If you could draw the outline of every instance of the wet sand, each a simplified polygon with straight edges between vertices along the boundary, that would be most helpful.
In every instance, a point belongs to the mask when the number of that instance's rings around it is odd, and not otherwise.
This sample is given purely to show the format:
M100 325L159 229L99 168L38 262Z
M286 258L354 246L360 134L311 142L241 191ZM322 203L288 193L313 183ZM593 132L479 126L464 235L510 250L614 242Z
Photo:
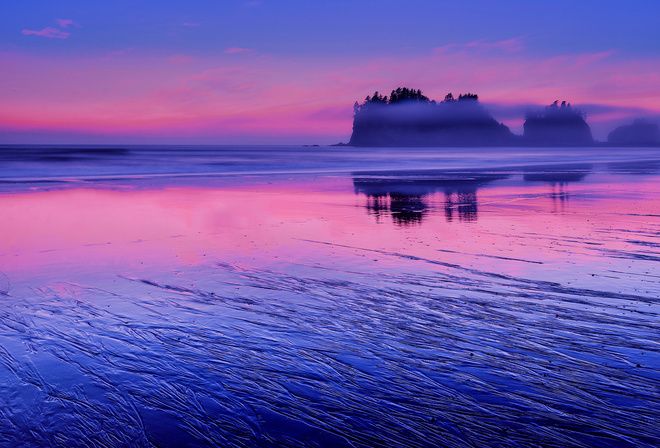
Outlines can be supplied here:
M654 163L617 161L605 164L534 165L443 170L358 170L349 172L213 176L105 179L83 182L10 182L0 195L0 272L0 412L5 423L0 430L1 446L305 446L650 447L660 445L660 347L657 336L660 325L660 176Z

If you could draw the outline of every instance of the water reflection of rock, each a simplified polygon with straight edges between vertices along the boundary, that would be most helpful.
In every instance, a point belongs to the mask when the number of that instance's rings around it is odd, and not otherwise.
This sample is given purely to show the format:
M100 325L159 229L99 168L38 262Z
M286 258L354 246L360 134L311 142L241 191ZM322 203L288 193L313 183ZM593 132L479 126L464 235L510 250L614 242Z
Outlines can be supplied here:
M583 172L558 172L536 173L526 173L523 177L526 182L541 182L553 185L565 185L569 183L582 181L588 173L588 170Z
M445 191L445 217L447 221L452 221L456 215L459 221L476 221L477 217L477 197L476 188L472 191L462 190L458 190L451 192Z
M382 215L390 214L394 222L399 225L408 225L421 223L423 215L427 211L427 206L424 200L421 196L412 196L400 195L395 193L391 195L387 194L377 194L371 195L367 194L367 208L368 212L374 214L379 221Z
M466 171L398 171L396 172L375 172L353 173L353 181L356 194L364 194L368 197L366 206L368 213L374 214L379 220L382 215L390 215L395 224L400 225L420 224L430 208L427 202L430 195L442 191L445 197L444 206L444 213L447 221L458 220L468 222L477 220L478 211L477 188L495 180L507 178L509 174Z
M551 186L551 191L549 196L553 202L553 212L565 212L567 208L570 195L568 189L566 188L569 183L580 182L592 171L592 165L588 164L574 164L566 167L553 165L549 166L531 167L523 176L524 181L529 182L539 182L547 184Z

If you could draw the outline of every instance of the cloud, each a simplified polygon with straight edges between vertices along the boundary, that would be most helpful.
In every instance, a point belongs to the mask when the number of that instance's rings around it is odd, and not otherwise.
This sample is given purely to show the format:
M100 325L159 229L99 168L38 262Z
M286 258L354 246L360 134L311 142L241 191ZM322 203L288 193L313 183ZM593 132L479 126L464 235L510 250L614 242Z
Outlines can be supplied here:
M35 35L48 38L53 38L66 39L70 36L69 32L62 31L62 30L50 27L47 27L39 31L31 30L23 30L21 34L28 35ZM72 26L77 27L81 26L70 19L57 19L56 21L58 25L62 28L66 29Z
M193 27L197 27L200 25L196 23L194 23L186 22L182 24L184 26Z
M71 33L65 32L51 27L47 27L39 31L29 30L23 30L21 34L28 35L35 35L43 37L52 38L67 39Z
M503 41L491 42L485 39L474 41L463 45L463 47L469 48L473 48L485 50L500 50L508 52L516 52L524 50L525 48L522 37L515 38Z
M305 118L318 122L322 122L326 123L333 122L340 122L343 124L352 119L354 113L351 104L345 104L347 105L330 106L314 110L305 116Z
M507 122L513 120L522 120L528 110L536 110L543 109L544 105L528 102L513 103L499 102L493 102L485 101L484 105L496 120Z
M169 54L170 59L159 56L144 62L143 55L93 60L87 58L69 59L52 56L49 65L61 69L43 72L44 56L13 58L0 52L0 66L11 64L12 69L0 72L0 97L8 110L0 113L0 126L21 120L38 128L68 129L74 122L76 129L104 129L140 133L157 140L166 131L181 138L216 138L221 142L229 134L250 139L289 135L292 141L299 135L316 135L324 142L346 140L351 132L353 103L378 90L385 95L398 86L420 88L429 97L440 101L449 91L456 95L470 91L479 94L481 100L497 121L503 122L519 135L527 108L541 108L557 100L566 100L585 113L595 139L603 140L618 124L629 124L639 116L649 117L660 114L660 62L656 59L635 59L617 52L544 56L526 51L511 52L500 50L478 51L479 40L474 46L457 48L446 52L373 59L320 59L310 66L308 59L273 55L259 57L248 53L256 50L236 47L213 57L195 55L193 64L185 54ZM511 43L485 42L495 48L506 48Z
M523 36L506 40L493 42L486 39L482 39L463 44L450 43L441 47L437 47L433 49L435 53L445 53L470 50L475 51L501 51L511 53L523 51L526 48L523 41Z
M67 29L69 26L79 27L82 26L76 23L72 20L68 19L57 19L56 21L60 27Z
M256 50L255 49L236 47L230 47L224 51L224 53L229 54L251 54L256 52Z

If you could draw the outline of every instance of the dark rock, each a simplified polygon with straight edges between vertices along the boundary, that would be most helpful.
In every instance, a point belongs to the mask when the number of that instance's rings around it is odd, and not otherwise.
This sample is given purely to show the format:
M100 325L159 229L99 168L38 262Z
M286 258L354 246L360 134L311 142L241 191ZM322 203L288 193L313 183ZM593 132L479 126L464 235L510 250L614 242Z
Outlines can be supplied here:
M571 107L571 105L563 101L560 107L557 100L541 112L528 112L523 126L524 130L523 140L525 144L533 146L589 146L595 144L585 117L581 112Z
M393 92L390 100L375 93L373 98L368 97L363 104L355 104L353 131L349 145L356 146L503 146L512 144L515 138L506 126L497 122L479 102L477 95L469 94L461 95L455 100L451 94L446 96L444 101L437 103L422 95L420 90L398 89Z
M642 119L637 119L632 125L621 126L617 128L608 135L608 143L618 145L645 146L652 146L660 144L660 131L658 125L654 123L649 123Z

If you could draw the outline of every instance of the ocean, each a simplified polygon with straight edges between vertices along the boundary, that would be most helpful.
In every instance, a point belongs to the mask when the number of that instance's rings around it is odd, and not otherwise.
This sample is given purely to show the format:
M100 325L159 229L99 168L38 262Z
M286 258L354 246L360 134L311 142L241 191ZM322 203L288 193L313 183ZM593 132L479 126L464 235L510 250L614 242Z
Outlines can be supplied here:
M381 148L257 146L4 146L0 153L0 446L143 447L660 447L660 151L656 148Z

